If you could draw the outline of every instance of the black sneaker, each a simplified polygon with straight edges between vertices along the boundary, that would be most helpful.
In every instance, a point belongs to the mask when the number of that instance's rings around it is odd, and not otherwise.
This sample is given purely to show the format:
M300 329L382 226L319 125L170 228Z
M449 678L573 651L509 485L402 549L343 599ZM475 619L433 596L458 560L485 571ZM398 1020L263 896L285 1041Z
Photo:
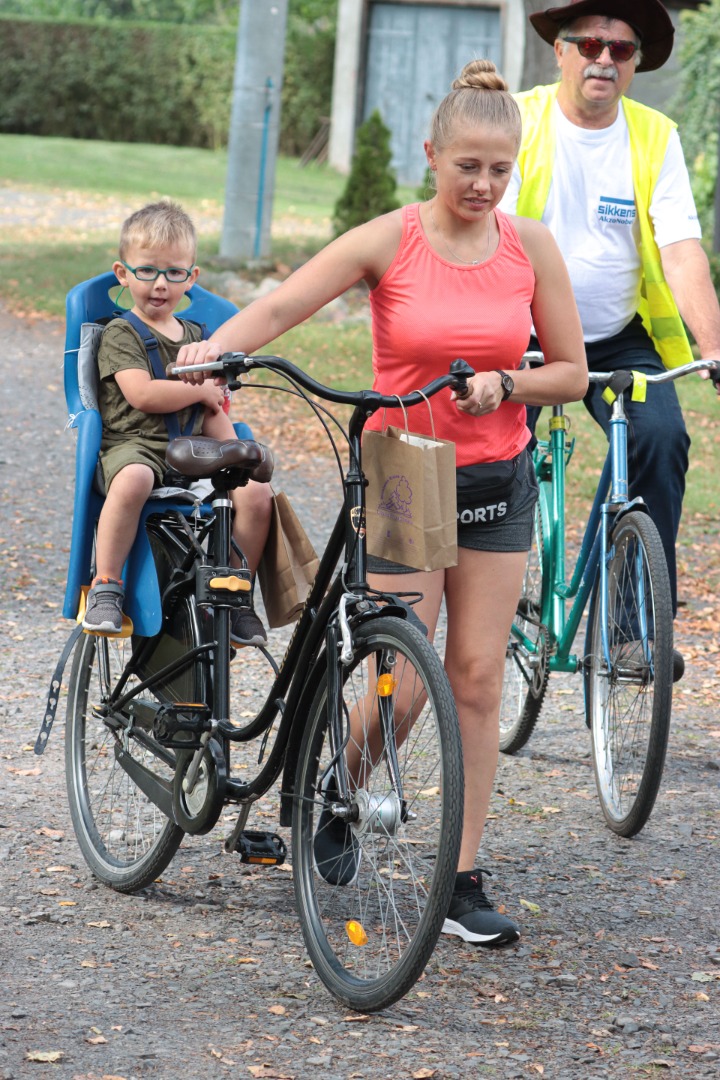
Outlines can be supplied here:
M677 650L673 649L672 657L673 663L673 684L681 680L685 671L685 663L682 654Z
M267 646L267 634L261 620L252 608L242 608L231 611L230 630L231 643L236 646Z
M359 870L361 851L353 834L351 826L332 812L331 804L338 799L334 776L331 775L325 789L324 797L325 804L320 814L313 842L314 859L316 868L321 877L331 885L346 886L351 885L356 881Z
M87 594L86 608L82 625L85 630L107 634L120 634L122 630L123 614L123 605L125 593L121 582L107 578L100 578Z
M519 929L507 918L496 911L482 889L482 873L489 871L476 870L460 872L456 875L455 887L448 912L442 928L443 933L461 937L464 941L483 946L495 946L513 943L520 937Z

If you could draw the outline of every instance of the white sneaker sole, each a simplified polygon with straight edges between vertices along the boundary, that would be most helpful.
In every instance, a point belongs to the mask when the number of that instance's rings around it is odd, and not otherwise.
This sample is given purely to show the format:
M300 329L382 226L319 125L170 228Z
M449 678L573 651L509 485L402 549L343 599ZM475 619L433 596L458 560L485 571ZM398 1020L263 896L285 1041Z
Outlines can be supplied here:
M83 621L83 629L89 632L112 634L120 635L122 629L122 624L119 626L108 621L96 624L89 624Z
M459 923L446 917L441 932L448 935L458 936L468 943L491 945L494 944L511 944L519 939L520 935L517 931L514 936L509 936L508 932L504 931L487 935L482 935L468 930Z

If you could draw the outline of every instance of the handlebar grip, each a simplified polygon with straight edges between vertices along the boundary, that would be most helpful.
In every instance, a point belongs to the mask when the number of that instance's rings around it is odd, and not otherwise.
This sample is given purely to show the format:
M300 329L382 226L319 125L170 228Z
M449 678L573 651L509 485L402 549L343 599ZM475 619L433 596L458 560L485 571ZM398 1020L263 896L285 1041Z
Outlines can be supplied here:
M454 379L451 388L456 394L457 398L461 400L467 397L470 392L470 388L468 387L467 380L475 375L474 369L462 359L455 359L450 366L450 372Z

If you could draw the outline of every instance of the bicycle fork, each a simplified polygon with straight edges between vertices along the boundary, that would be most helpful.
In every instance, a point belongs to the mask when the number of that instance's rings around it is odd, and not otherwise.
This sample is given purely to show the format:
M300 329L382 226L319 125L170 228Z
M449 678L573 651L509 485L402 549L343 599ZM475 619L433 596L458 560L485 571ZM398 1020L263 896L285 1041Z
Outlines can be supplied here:
M624 395L621 391L613 401L610 423L610 440L611 482L608 500L601 508L600 600L601 604L601 637L604 660L608 670L612 669L608 631L610 613L608 607L609 590L608 565L615 551L610 541L613 526L619 512L636 505L644 505L641 499L629 500L628 464L627 459L627 420L624 408ZM650 660L648 641L651 630L648 623L646 585L643 569L642 553L638 551L635 557L635 575L633 585L635 589L636 607L639 614L639 624L637 628L628 628L628 632L636 629L638 638L643 644L643 652L646 662ZM630 587L626 581L625 588Z
M341 598L337 616L329 625L326 636L329 734L331 761L324 774L334 773L338 801L330 807L335 815L354 825L358 832L379 834L385 836L396 834L401 823L407 821L411 815L407 812L397 752L395 721L395 657L388 650L378 649L374 658L375 684L364 686L365 700L357 701L352 714L348 712L344 701L342 669L353 662L352 630L347 610L349 605L363 598L347 592ZM380 785L380 790L370 792L368 782L376 763L375 743L384 748L389 785ZM358 744L355 748L360 757L357 777L353 768L349 768L343 754L353 740ZM352 732L353 714L358 720L366 707L368 711L362 731Z

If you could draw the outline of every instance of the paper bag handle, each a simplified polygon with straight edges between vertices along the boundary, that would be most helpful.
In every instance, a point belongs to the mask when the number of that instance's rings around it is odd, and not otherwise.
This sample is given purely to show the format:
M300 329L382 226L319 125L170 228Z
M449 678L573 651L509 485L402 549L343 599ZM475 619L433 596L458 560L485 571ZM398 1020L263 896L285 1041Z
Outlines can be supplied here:
M436 436L434 423L434 419L430 402L427 396L420 390L417 391L427 404L429 413L433 440L436 440ZM398 400L399 406L402 410L404 418L405 434L409 435L408 419L406 409L402 402L400 395L394 395ZM383 413L382 427L381 431L384 435L386 428L386 418L387 410L384 408Z

